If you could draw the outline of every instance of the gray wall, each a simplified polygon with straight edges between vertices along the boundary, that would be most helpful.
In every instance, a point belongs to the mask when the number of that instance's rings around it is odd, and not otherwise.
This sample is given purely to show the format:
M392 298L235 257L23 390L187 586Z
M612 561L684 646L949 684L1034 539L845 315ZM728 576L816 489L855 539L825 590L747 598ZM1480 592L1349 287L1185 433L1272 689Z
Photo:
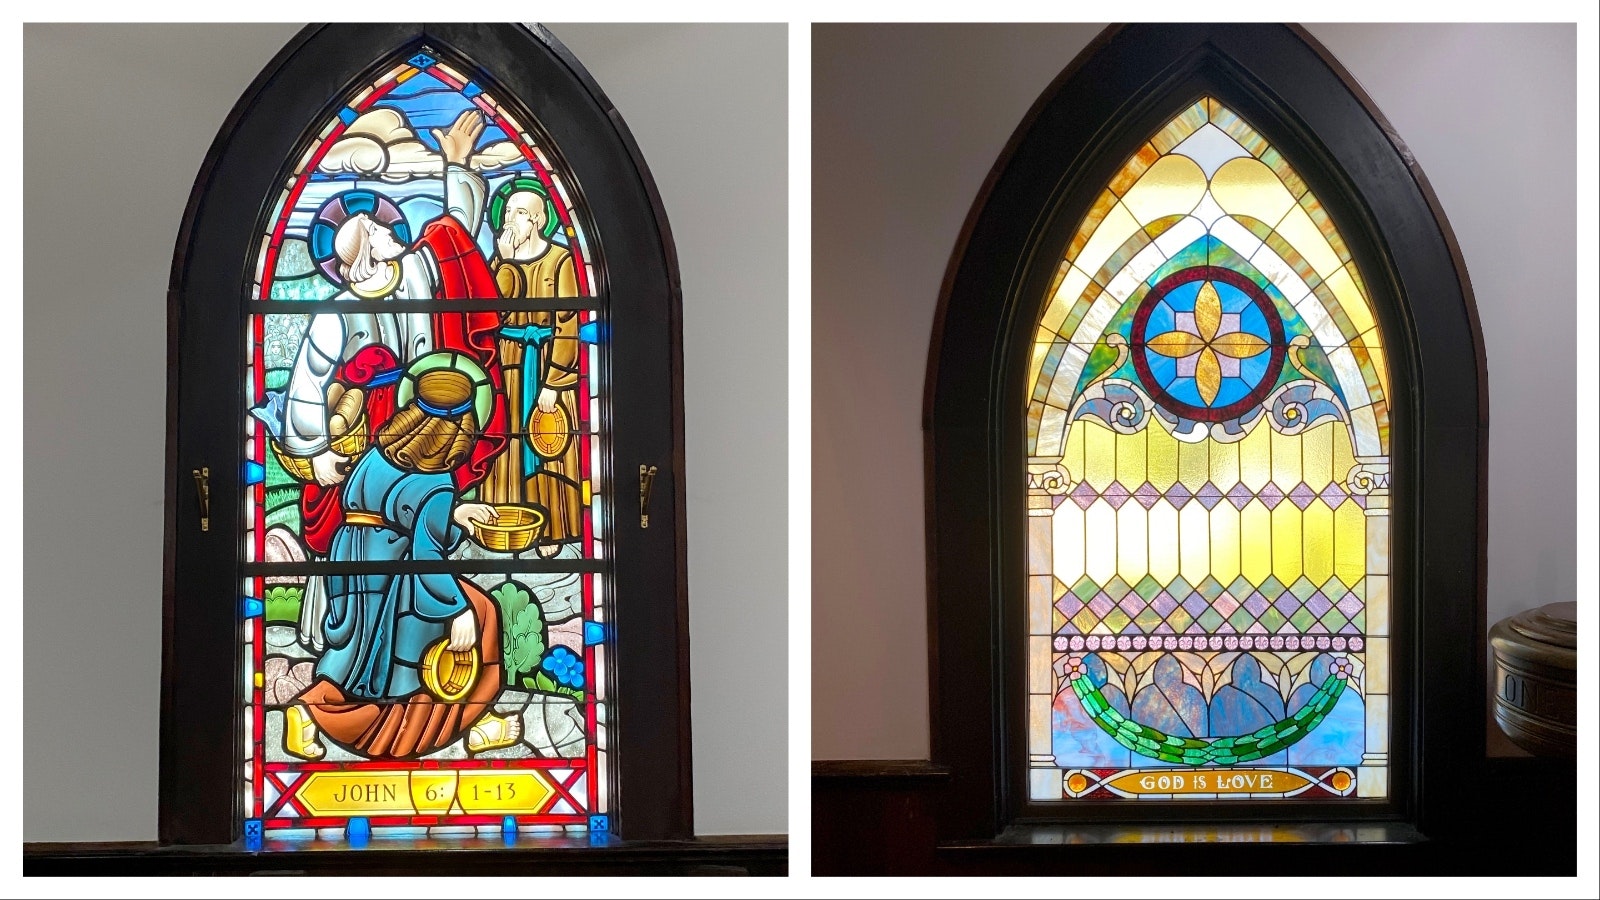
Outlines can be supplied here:
M156 836L165 361L165 291L176 231L202 157L241 91L299 26L269 25L32 25L25 27L26 401L25 665L25 841L148 840ZM787 832L786 521L787 38L784 26L570 25L553 27L624 114L656 178L676 237L683 278L696 828L702 834Z
M1028 108L1052 79L1101 29L1091 25L819 26L813 35L813 757L818 758L923 758L928 752L926 603L921 405L933 313L955 238L985 175ZM1487 345L1492 421L1490 458L1489 619L1575 595L1575 260L1576 34L1571 25L1336 25L1309 26L1370 93L1423 166L1459 239L1474 286Z

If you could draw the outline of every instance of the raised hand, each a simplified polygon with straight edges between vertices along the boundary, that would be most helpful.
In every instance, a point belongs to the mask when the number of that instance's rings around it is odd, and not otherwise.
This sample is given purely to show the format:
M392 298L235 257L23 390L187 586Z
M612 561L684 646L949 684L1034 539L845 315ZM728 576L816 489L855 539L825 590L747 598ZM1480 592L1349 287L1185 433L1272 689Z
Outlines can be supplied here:
M462 113L447 130L443 131L435 127L429 131L439 143L442 154L447 164L465 165L486 127L481 112L474 110L469 110Z

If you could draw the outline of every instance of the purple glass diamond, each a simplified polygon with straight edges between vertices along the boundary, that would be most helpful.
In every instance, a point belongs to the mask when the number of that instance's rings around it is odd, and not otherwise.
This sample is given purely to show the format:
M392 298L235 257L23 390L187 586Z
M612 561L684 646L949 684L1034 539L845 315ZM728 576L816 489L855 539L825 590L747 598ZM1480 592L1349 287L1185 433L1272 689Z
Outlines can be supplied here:
M1151 602L1151 606L1164 620L1172 611L1178 607L1178 603L1165 591L1160 591Z
M1076 596L1068 592L1055 605L1058 611L1069 620L1078 615L1084 608L1083 602Z
M1324 615L1333 607L1332 602L1324 595L1319 590L1306 600L1306 607L1315 616L1320 619Z
M1253 496L1247 488L1241 484L1236 484L1226 495L1228 500L1238 509L1242 510L1244 506L1250 502Z
M1311 627L1306 630L1306 634L1314 634L1325 635L1329 634L1328 628L1320 622L1316 622Z
M1209 604L1205 597L1197 593L1190 593L1182 603L1183 608L1192 617L1198 618L1208 608Z
M1095 501L1097 494L1087 482L1081 482L1071 493L1071 497L1081 508L1086 510Z
M1160 493L1148 482L1141 485L1138 489L1132 496L1138 502L1147 510L1151 508L1160 498Z
M1174 508L1181 509L1193 496L1183 484L1179 483L1175 483L1168 490L1165 496L1169 502Z
M1280 489L1274 484L1269 482L1257 495L1257 496L1269 510L1274 509L1276 505L1282 501L1284 495Z
M1353 499L1357 505L1363 509L1367 508L1367 498L1362 495L1354 495Z
M1137 594L1131 592L1125 596L1118 605L1129 617L1136 617L1142 612L1147 603Z
M1331 508L1336 508L1345 501L1349 495L1340 488L1337 483L1330 483L1320 494L1325 504Z
M1295 595L1287 591L1285 591L1277 597L1273 604L1284 617L1292 617L1294 613L1298 611L1302 604Z
M1230 635L1237 634L1237 630L1229 623L1225 621L1217 626L1215 633L1219 634Z
M1213 608L1221 615L1226 618L1233 614L1240 604L1235 598L1225 593L1217 597L1213 603Z
M1154 629L1153 633L1158 634L1175 634L1174 630L1167 622L1163 622Z
M1254 634L1268 634L1267 629L1258 621L1252 623L1246 630L1247 633Z
M1265 612L1269 606L1269 602L1258 592L1252 592L1246 599L1243 605L1249 611L1251 615L1258 617Z
M1340 634L1358 635L1360 632L1353 622L1348 622L1338 630Z
M1338 601L1337 606L1341 612L1348 618L1352 618L1363 608L1363 604L1360 598L1353 593L1347 593Z
M1222 493L1216 486L1208 482L1197 492L1196 497L1205 507L1208 510L1212 509L1223 497Z
M1114 608L1115 604L1107 595L1102 592L1096 594L1088 604L1090 610L1097 618L1103 618Z
M1299 484L1289 493L1288 498L1298 507L1303 510L1307 507L1312 500L1317 496L1306 484Z
M1128 500L1131 495L1126 488L1119 483L1113 482L1107 488L1103 494L1104 498L1109 502L1114 509L1119 509Z

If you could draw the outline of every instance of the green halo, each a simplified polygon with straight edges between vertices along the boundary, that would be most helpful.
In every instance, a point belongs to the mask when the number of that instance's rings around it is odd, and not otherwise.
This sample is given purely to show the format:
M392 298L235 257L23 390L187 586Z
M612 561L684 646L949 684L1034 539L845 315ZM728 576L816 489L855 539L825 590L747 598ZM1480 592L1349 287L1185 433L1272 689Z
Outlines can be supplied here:
M488 220L492 231L497 233L501 230L506 206L512 194L525 191L534 193L544 199L546 208L546 222L540 233L547 241L560 230L561 224L554 204L546 187L535 177L524 175L509 180L496 189L490 201L488 209Z
M408 366L397 387L396 394L396 407L403 407L415 397L415 382L422 374L438 369L453 369L466 375L474 385L473 404L479 430L486 428L491 411L494 391L492 381L486 372L476 360L458 351L442 350L423 355Z

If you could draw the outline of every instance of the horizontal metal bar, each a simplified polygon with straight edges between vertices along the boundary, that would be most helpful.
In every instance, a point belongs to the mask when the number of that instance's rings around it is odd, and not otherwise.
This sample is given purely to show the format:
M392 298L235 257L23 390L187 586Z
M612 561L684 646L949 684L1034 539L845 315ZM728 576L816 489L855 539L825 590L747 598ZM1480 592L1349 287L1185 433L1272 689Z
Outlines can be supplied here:
M605 304L604 298L596 297L534 299L522 298L498 298L403 300L367 300L357 299L310 301L250 300L246 302L247 312L254 315L336 312L341 313L427 313L489 311L520 312L602 310Z
M381 561L363 561L249 562L239 564L245 576L330 575L361 575L384 574L406 575L427 574L543 574L604 573L611 561L602 559L537 559L419 561L415 560Z

